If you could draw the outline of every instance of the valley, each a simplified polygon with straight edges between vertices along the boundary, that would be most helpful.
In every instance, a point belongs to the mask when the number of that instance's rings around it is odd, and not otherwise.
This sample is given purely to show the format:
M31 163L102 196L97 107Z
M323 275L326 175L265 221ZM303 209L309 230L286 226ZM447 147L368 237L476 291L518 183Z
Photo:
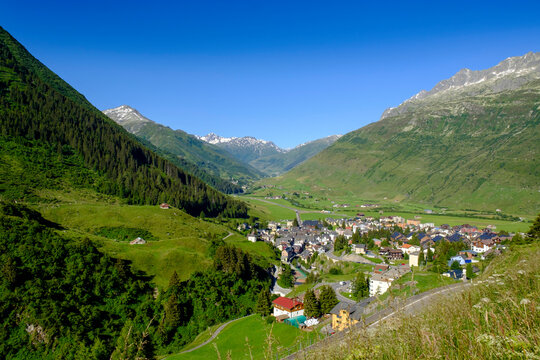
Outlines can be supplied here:
M157 123L127 104L101 111L0 27L0 323L0 359L169 359L380 358L460 355L466 353L476 358L520 358L538 353L538 262L540 238L540 52L511 57L486 70L463 70L385 111L379 120L342 135L331 135L287 149L251 136L222 137L213 133L201 137ZM496 349L491 345L495 340L505 345Z

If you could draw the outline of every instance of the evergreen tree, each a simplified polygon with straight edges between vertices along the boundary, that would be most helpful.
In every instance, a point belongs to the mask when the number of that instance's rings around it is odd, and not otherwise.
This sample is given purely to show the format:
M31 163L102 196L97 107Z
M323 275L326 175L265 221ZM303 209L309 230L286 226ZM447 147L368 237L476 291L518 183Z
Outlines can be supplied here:
M278 284L282 287L287 288L291 288L294 284L294 277L293 277L291 268L287 265L282 268L282 272L280 276L279 275Z
M451 270L457 270L461 269L460 263L457 261L453 261L455 262L452 262L451 266Z
M474 275L472 265L471 263L468 263L466 267L466 276L468 279L472 279Z
M305 314L307 317L311 317L318 318L321 314L320 304L318 299L317 299L313 290L309 289L308 291L307 289L304 299L304 308Z
M428 262L432 262L433 260L433 252L432 252L430 247L428 247L427 254L427 260Z
M321 287L319 299L320 306L321 310L321 314L328 314L334 306L338 304L340 302L339 301L333 288L327 285Z
M177 296L174 292L169 298L165 306L165 317L164 319L166 328L174 328L178 327L181 323L182 317L180 303Z
M527 234L529 242L536 241L540 240L540 214L539 214L531 226Z
M174 271L169 281L168 290L172 292L177 293L180 288L180 280L176 271Z
M297 218L296 216L293 221L293 227L298 227L299 225Z
M424 262L424 253L423 249L421 249L419 255L418 263L420 267L421 266L422 266Z
M270 313L272 305L270 293L268 289L263 289L259 294L257 299L256 312L263 316L267 316L271 314Z

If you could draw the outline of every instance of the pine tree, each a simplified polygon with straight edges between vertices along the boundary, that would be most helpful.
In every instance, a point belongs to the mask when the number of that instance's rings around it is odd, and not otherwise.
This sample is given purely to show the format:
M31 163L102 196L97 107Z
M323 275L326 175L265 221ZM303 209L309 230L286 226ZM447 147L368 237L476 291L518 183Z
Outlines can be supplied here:
M177 293L180 288L180 280L176 271L174 271L169 281L168 289L172 292Z
M316 297L314 292L312 289L308 289L306 293L304 299L304 307L305 315L308 317L313 317L318 318L321 314L320 305L319 301Z
M418 263L420 267L421 266L422 266L424 262L424 253L423 249L421 249L419 255Z
M174 292L169 298L165 306L165 323L166 327L170 328L174 328L180 325L181 321L181 310L179 300L176 294Z
M466 277L471 280L474 275L472 265L471 263L468 263L466 267Z
M433 260L433 251L432 253L431 248L428 247L427 254L427 260L428 262L432 262Z
M321 314L328 314L334 306L338 304L340 302L339 301L333 288L327 285L326 285L322 287L321 287L319 299L320 306L321 310Z
M256 312L262 315L262 316L266 316L270 315L270 312L272 305L269 289L265 289L260 292L258 296L256 308Z

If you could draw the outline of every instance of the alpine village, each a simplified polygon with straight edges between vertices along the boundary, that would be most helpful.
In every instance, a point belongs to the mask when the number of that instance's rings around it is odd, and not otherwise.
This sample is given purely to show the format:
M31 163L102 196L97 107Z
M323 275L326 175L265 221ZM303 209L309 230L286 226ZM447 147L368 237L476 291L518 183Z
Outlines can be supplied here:
M456 69L450 77L383 112L381 118L340 136L337 126L334 134L287 149L253 136L225 137L215 133L193 135L149 119L132 104L99 110L87 98L32 55L7 29L0 28L0 359L540 359L540 53L531 51L502 59L481 70ZM288 130L282 129L267 133L271 139Z

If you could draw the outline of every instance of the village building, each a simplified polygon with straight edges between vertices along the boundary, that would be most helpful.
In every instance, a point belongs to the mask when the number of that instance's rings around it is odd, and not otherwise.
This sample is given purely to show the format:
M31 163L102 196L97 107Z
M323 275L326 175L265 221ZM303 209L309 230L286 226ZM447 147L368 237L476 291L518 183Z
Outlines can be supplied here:
M131 245L135 245L146 244L146 242L143 238L137 237L137 238L131 241L130 244Z
M296 299L292 299L280 296L272 302L274 306L273 313L274 317L283 319L286 318L290 318L298 316L304 315L304 304Z

